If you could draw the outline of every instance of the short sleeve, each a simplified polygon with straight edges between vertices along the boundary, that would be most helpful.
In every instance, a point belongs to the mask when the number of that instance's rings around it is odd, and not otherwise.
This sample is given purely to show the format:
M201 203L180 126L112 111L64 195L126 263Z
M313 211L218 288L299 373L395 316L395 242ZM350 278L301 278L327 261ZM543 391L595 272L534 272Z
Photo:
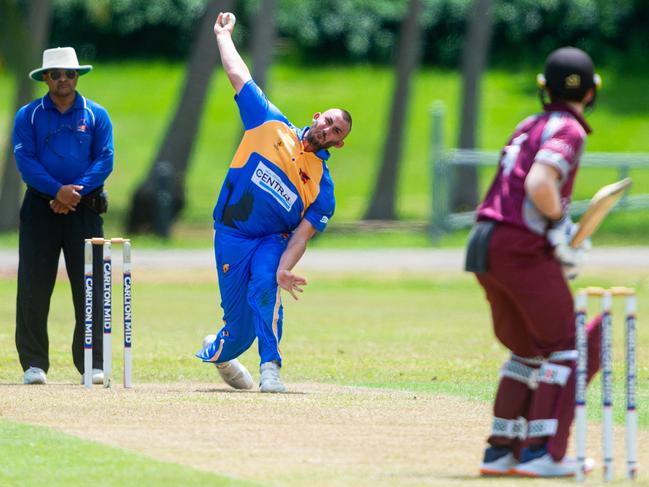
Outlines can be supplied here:
M320 191L315 201L310 205L305 214L304 218L308 220L318 232L323 232L334 213L335 209L335 202L333 182L325 165L325 169L320 184Z
M585 133L578 125L565 122L549 137L542 144L535 157L535 162L549 165L555 168L560 172L562 181L566 179L571 170L578 164L579 158L582 152L585 139Z
M246 131L259 126L268 121L273 120L277 120L290 125L288 121L278 108L269 101L264 93L255 82L251 79L243 86L238 95L235 95L235 100L239 108L241 118Z

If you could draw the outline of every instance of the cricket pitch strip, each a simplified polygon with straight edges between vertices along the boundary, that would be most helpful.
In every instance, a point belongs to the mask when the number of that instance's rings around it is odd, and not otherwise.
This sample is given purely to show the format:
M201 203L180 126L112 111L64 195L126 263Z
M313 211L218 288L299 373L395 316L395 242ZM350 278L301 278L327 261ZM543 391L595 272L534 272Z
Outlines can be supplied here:
M279 395L234 391L220 384L194 383L157 384L136 384L133 390L93 388L90 392L77 385L53 383L46 386L3 385L0 404L3 419L48 427L85 439L140 453L153 458L271 486L305 487L344 486L360 487L489 485L493 486L574 485L574 480L481 479L477 473L491 419L489 405L451 396L426 393L317 384L288 384L288 393ZM597 422L589 425L589 455L596 459L598 466L587 482L601 482L601 429ZM624 428L617 426L615 431L616 477L621 479L624 472ZM640 447L638 453L639 478L635 485L649 485L649 449ZM638 436L638 445L649 444L649 432L641 429Z

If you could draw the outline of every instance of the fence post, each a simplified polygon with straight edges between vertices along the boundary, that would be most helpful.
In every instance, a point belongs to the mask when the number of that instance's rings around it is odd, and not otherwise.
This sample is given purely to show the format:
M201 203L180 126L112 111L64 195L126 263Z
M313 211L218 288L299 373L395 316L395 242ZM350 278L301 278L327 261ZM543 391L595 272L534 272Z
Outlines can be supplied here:
M431 107L431 139L430 162L432 181L432 200L431 233L434 238L446 231L449 208L448 187L448 170L444 145L444 104L440 101L435 101Z
M629 176L630 172L630 169L628 165L621 165L619 168L619 181ZM619 208L625 208L629 206L628 195L629 197L629 190L627 189L618 204Z

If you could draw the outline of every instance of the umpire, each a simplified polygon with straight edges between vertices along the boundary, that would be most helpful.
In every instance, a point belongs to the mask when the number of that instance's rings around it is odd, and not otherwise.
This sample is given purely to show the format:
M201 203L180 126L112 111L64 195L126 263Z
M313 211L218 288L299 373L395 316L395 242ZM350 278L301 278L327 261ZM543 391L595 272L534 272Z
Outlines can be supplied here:
M75 312L75 326L72 345L73 361L79 372L83 374L84 338L84 239L103 235L103 222L100 215L107 210L106 194L103 190L104 182L113 169L113 148L112 125L106 110L76 91L78 78L92 70L90 65L80 66L73 47L44 50L42 67L29 73L32 80L45 82L49 90L44 96L19 109L15 119L13 135L13 148L18 168L27 187L20 213L18 281L17 285L16 344L26 384L45 384L50 363L47 324L51 296L56 279L59 257L62 249L70 282ZM102 364L102 326L93 326L93 363ZM96 246L94 276L101 276L101 247ZM103 383L103 370L93 368L93 383ZM101 310L96 309L94 323L100 323ZM100 296L101 286L95 285L95 300Z

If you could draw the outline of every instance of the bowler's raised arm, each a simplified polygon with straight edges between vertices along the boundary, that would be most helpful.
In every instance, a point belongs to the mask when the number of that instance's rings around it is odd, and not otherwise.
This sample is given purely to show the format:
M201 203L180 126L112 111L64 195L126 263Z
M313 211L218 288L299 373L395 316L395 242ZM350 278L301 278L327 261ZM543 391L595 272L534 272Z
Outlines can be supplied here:
M238 52L234 44L231 36L235 25L232 20L232 16L225 17L227 24L223 25L225 13L221 12L218 16L214 28L217 42L223 67L237 95L248 80L252 78L248 68Z

